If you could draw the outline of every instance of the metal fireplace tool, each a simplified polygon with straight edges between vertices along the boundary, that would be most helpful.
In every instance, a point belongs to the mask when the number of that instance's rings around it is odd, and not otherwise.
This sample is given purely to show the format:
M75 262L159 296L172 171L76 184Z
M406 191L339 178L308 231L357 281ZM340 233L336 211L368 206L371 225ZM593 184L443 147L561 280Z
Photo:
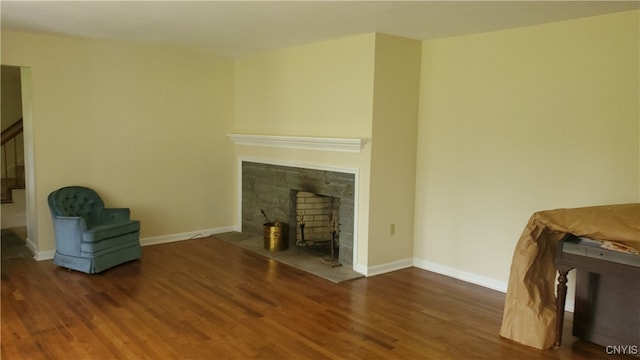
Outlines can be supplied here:
M301 238L300 240L296 242L296 246L304 246L308 247L313 246L321 246L329 244L330 248L330 255L322 258L322 262L332 267L338 267L342 266L335 254L335 244L337 232L336 225L335 221L332 222L331 240L305 240L305 224L303 216L297 216L297 220L300 226Z

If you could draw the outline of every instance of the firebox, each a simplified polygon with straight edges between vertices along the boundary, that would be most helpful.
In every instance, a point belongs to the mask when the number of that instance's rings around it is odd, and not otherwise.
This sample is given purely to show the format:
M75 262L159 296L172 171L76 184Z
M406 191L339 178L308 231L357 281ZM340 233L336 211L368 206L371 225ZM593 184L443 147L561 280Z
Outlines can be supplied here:
M339 240L339 198L302 191L292 190L292 202L296 216L296 246L311 246L328 243L332 241L337 244Z

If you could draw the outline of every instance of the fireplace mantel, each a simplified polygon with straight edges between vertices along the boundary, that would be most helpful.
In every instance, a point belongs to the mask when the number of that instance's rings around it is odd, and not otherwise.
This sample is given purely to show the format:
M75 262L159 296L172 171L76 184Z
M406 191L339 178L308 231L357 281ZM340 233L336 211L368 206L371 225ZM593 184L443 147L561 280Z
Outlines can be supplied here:
M262 135L250 134L240 134L233 133L226 135L232 140L235 145L256 146L284 148L289 148L315 150L360 153L367 139L361 138L341 138L319 137L295 136Z

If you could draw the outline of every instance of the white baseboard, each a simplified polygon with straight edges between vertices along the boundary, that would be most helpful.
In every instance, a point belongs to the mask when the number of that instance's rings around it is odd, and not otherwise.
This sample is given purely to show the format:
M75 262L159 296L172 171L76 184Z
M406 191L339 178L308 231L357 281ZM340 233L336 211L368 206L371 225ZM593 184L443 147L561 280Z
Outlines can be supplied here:
M507 283L502 281L497 280L472 273L453 268L443 265L420 259L414 259L414 266L422 269L443 275L467 282L505 293L507 290Z
M359 264L355 264L353 268L353 270L359 273L364 275L365 276L369 276L367 275L368 269L366 266Z
M398 261L364 268L364 272L361 272L367 277L379 275L390 272L394 271L399 270L413 266L413 259L404 259Z
M215 228L201 230L189 232L173 234L142 238L140 241L142 246L154 245L173 242L193 239L197 238L204 237L211 235L234 231L238 231L238 227L234 225L235 226L230 226Z
M368 276L374 276L414 266L418 268L436 273L474 284L505 293L507 289L507 283L500 281L446 266L421 259L414 258L412 259L405 259L385 264L370 267L358 266L356 270Z
M140 240L141 246L145 246L161 244L192 239L209 236L210 235L234 231L238 231L238 226L227 226L225 227L213 228L196 231L166 235L142 238ZM34 254L34 259L38 261L51 260L55 254L55 250L37 251L34 243L29 239L27 239L27 246Z
M418 268L436 273L470 283L484 287L504 293L507 292L508 283L457 269L420 259L414 259L414 266ZM566 299L565 310L570 312L574 311L575 302L573 298L568 296Z
M55 250L47 250L49 251L44 251L34 252L34 259L37 261L51 260L53 259L55 254Z
M34 254L34 259L37 261L52 260L55 254L55 250L41 251L37 251L36 247L32 240L31 239L27 237L26 241L26 245L29 250Z

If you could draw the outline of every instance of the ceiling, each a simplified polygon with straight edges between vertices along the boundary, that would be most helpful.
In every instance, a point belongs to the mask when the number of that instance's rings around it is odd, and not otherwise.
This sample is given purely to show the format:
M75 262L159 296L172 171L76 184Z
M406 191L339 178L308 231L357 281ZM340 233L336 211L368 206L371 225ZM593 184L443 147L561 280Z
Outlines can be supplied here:
M45 33L99 39L108 39L184 46L235 58L277 49L365 33L378 32L421 40L498 30L630 10L640 8L640 1L235 1L11 1L1 0L0 5L2 30Z

